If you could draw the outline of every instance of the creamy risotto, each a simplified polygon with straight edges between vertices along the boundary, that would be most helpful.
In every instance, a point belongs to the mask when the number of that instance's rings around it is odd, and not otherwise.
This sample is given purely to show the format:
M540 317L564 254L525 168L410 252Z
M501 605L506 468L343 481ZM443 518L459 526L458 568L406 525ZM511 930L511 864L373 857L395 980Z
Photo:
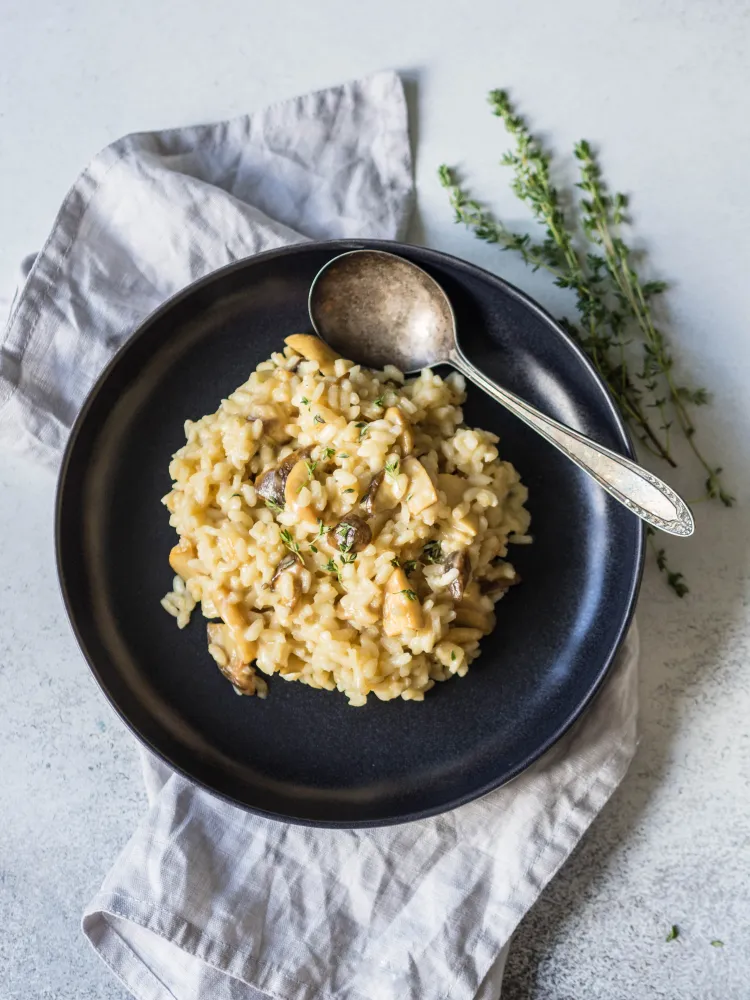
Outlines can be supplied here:
M506 557L509 543L529 543L526 491L512 465L499 459L495 434L463 425L464 379L456 372L443 379L428 369L409 381L394 367L372 372L337 356L316 337L299 334L287 338L285 350L264 362L210 415L184 425L187 441L169 464L174 489L163 499L180 540L169 555L175 583L161 604L184 627L197 603L207 620L208 651L238 694L267 695L266 675L345 693L351 705L364 705L368 696L421 700L434 683L465 674L479 652L479 640L495 627L494 603L520 580Z

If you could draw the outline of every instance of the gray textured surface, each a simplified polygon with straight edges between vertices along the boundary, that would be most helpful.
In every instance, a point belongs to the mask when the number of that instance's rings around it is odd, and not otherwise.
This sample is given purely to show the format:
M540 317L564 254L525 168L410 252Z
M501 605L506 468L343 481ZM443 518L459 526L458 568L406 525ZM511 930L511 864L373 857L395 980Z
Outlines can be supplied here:
M510 220L522 218L496 163L504 139L482 104L486 89L508 84L558 148L583 134L602 142L608 174L635 194L636 218L660 271L680 279L669 301L682 357L716 393L717 405L700 419L707 452L720 452L742 506L731 512L699 505L697 538L668 546L693 589L680 603L649 570L642 596L642 741L631 772L580 848L518 930L507 969L506 996L534 1000L637 997L701 1000L744 1000L750 993L750 725L748 580L750 455L749 342L750 204L744 194L749 150L750 77L745 70L750 11L748 0L709 4L676 0L603 4L588 0L526 4L480 0L462 12L446 0L385 0L376 7L335 0L309 5L252 5L240 0L220 0L210 11L196 0L134 1L126 6L42 0L36 5L4 7L0 47L0 219L0 293L10 291L12 270L25 253L39 245L73 176L101 145L131 130L218 118L384 66L401 67L412 80L421 218L415 237L501 271L557 310L563 293L454 228L433 174L437 162L467 160L478 191L496 199ZM124 991L88 951L78 931L79 913L145 807L135 748L88 677L63 617L51 551L52 478L2 456L0 471L0 1000L123 1000ZM673 484L693 497L699 487L677 475ZM677 942L663 940L672 922L682 929Z
M0 828L0 1000L119 998L126 994L108 976L79 932L81 910L146 806L135 745L97 689L75 645L64 614L56 579L52 538L54 476L3 457L0 473Z
M746 616L748 599L741 600L737 580L746 560L747 535L735 553L727 531L725 545L706 543L706 558L691 561L690 577L704 582L684 603L662 603L662 584L649 572L642 596L640 613L644 652L641 667L641 744L628 776L571 859L525 919L514 939L506 972L507 999L647 996L692 1000L739 1000L750 995L750 908L748 896L750 864L750 740L747 722L750 697ZM680 937L668 943L665 938L672 923L679 925ZM715 938L724 941L724 948L710 946Z

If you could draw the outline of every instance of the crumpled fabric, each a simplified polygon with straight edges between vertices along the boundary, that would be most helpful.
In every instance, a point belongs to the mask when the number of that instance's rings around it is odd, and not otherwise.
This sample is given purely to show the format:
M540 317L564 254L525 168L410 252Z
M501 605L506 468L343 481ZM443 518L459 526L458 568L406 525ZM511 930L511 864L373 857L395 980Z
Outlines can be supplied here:
M138 1000L486 1000L500 996L507 947L514 929L623 777L636 747L638 642L633 629L594 705L545 757L505 787L441 817L370 831L321 830L289 825L249 814L198 789L144 750L143 767L150 808L83 915L83 931L104 961ZM127 136L101 152L73 184L42 251L23 262L23 278L0 349L0 442L54 468L86 393L112 355L147 314L190 282L238 258L309 238L402 237L414 193L402 83L394 73L382 74L282 103L259 113L212 125Z
M399 78L385 72L364 80L297 98L256 113L216 124L127 136L103 150L80 175L62 205L47 243L34 260L23 263L29 275L14 305L0 352L0 443L21 450L50 465L57 465L70 427L93 382L120 345L146 315L183 287L221 266L262 251L310 239L367 237L393 239L403 235L412 206L413 188L406 105Z

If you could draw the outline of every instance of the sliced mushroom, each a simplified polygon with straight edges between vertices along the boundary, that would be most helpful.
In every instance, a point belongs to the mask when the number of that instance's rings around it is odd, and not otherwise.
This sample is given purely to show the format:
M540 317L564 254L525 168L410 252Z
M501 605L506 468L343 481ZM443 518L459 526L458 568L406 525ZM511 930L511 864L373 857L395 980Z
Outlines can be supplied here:
M429 474L420 461L411 455L401 462L401 471L409 477L409 484L406 495L407 506L411 514L416 515L430 506L438 500L438 496Z
M448 589L452 598L457 601L461 601L467 588L471 578L471 565L467 550L460 550L449 555L445 560L443 564L445 570L458 569L458 576L450 584Z
M276 568L269 584L272 588L280 575L298 565L300 561L300 557L295 553L289 553L281 559Z
M314 523L317 519L316 513L309 504L300 504L299 499L300 492L310 481L310 466L306 460L302 459L295 463L287 475L284 487L284 503L287 509L295 513L300 519Z
M276 582L275 589L279 596L281 604L291 610L296 606L302 594L302 583L300 575L301 565L296 558L280 572L278 567L274 578Z
M439 473L437 477L437 488L445 494L448 506L454 508L460 504L463 500L464 493L468 485L466 479L456 475L443 473Z
M370 517L375 513L375 507L377 492L384 479L385 472L382 470L375 474L366 491L360 500L360 504Z
M329 347L318 336L307 334L295 334L285 338L285 343L304 358L318 363L320 371L325 375L334 375L334 361L341 357Z
M411 426L400 408L395 406L386 408L384 415L385 419L398 424L400 428L400 433L398 441L402 452L402 456L406 457L413 451L414 445L414 440Z
M476 517L473 513L468 513L461 517L453 519L453 526L460 532L470 538L476 537L478 530L478 525Z
M238 604L230 601L227 591L223 588L216 588L213 597L213 603L222 619L229 629L240 658L243 663L249 663L257 656L257 643L249 641L245 638L245 631L248 627L248 623L242 611Z
M359 552L366 548L372 540L372 530L364 519L354 514L348 514L336 526L333 531L334 538L339 548L347 552Z
M401 634L406 630L417 630L423 628L423 617L421 604L416 594L409 586L408 579L401 568L396 567L386 583L383 607L383 628L386 636L396 636Z
M284 501L284 492L280 474L278 468L273 468L263 473L256 479L254 484L257 494L265 501L276 505L282 508Z
M283 507L285 503L285 488L290 472L299 461L309 455L311 448L305 448L293 452L282 460L278 465L262 473L255 481L256 492L265 500L279 507Z
M295 553L289 553L280 560L270 582L270 586L279 592L282 604L291 609L295 607L302 593L302 582L300 574L302 566L301 557Z
M188 565L190 561L196 558L197 554L193 543L183 537L178 544L172 548L169 555L169 563L172 570L184 580L188 580L194 572Z
M241 654L232 631L228 624L210 623L207 626L208 645L218 647L219 652L214 657L221 672L241 694L254 695L257 689L255 671L250 664L257 653L257 643L250 644L253 648L251 657L247 659Z

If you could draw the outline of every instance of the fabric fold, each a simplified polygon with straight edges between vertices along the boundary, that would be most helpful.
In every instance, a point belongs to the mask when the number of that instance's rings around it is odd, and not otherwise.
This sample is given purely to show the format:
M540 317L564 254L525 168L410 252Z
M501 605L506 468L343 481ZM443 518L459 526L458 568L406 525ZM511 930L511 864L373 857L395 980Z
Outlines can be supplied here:
M514 929L620 782L636 746L637 637L633 629L593 706L547 755L507 786L441 817L370 831L322 830L287 825L243 812L197 788L143 750L149 809L83 916L83 931L100 956L138 1000L488 1000L499 996L508 943ZM99 372L145 316L184 286L218 267L248 255L312 238L402 237L414 197L405 102L401 83L394 73L381 73L223 123L125 137L101 152L75 182L39 255L28 259L0 352L0 442L52 467L58 463L72 422Z
M139 827L84 915L84 932L123 979L136 954L152 977L143 998L255 998L257 993L282 1000L362 1000L488 1000L499 996L506 949L515 927L561 865L624 776L636 745L637 635L633 629L606 684L591 709L547 755L509 785L443 816L395 827L367 831L316 830L253 817L197 789L179 775L170 773ZM175 947L191 982L173 995L155 987L175 974Z
M223 265L263 251L309 239L361 237L395 239L404 234L412 206L413 186L405 98L400 80L394 73L381 74L282 103L263 111L216 124L127 136L103 150L79 177L64 200L47 243L34 261L13 307L0 351L0 443L56 467L70 427L90 387L113 354L143 318L186 285Z

